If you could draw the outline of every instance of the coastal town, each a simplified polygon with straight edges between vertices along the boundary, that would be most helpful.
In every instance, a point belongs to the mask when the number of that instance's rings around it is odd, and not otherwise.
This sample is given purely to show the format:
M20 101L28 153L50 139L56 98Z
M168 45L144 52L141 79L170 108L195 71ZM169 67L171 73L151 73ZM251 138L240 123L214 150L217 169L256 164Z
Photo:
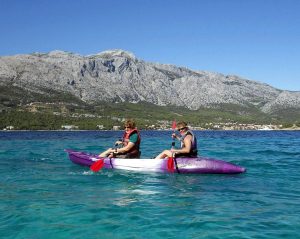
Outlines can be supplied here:
M122 130L122 126L125 119L124 117L119 117L111 115L104 115L100 113L78 112L69 109L78 105L72 104L67 105L62 102L51 103L49 102L32 102L22 106L24 107L17 110L20 112L28 112L36 115L47 113L52 115L55 117L60 117L66 119L64 124L60 124L56 125L55 129L49 129L52 130ZM200 124L195 124L191 122L187 121L189 124L189 128L193 130L300 130L299 123L287 124L280 124L270 123L266 124L258 123L247 123L235 122L232 120L223 120L226 122L204 122ZM169 120L145 119L142 125L138 127L143 130L171 130L172 121ZM12 125L6 125L0 129L6 131L13 130L29 130L32 128L20 128L20 126L11 124ZM93 123L87 128L72 122L72 118L75 121L81 120L83 124L92 119ZM102 123L104 120L114 122L109 126ZM37 130L40 128L33 128ZM180 118L182 115L178 115Z
M250 124L230 123L208 123L203 127L189 125L189 128L193 130L224 130L222 131L231 130L246 130L250 131L255 130L267 131L274 130L300 130L300 127L296 126L295 123L292 127L286 128L284 128L283 125L279 125L269 124L268 125L262 124ZM172 128L170 128L170 121L168 124L164 123L160 125L149 125L145 128L142 129L144 130L172 130ZM96 130L112 130L116 131L118 130L122 130L122 126L120 125L115 125L111 128L107 128L102 125L96 125ZM60 130L80 130L80 128L76 125L62 125ZM15 130L14 126L11 125L1 129L5 131L11 130Z

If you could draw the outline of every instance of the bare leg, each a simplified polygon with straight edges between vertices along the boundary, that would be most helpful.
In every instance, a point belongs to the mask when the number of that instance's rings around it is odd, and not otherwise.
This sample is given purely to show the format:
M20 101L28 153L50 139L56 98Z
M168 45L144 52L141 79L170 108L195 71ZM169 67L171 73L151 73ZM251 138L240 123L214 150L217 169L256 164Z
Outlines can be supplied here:
M154 159L162 159L166 157L172 157L172 152L169 150L165 150Z
M111 149L112 148L108 149L100 154L99 157L106 157L111 153Z

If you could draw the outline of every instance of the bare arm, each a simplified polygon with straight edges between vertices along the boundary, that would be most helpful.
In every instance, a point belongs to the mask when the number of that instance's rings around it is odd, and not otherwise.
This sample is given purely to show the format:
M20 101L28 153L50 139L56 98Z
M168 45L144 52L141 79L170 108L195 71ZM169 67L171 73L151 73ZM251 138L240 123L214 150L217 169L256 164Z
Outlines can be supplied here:
M173 152L178 153L189 153L191 149L192 145L192 137L191 135L187 135L184 139L183 143L184 145L182 149L179 149L173 150Z
M127 146L120 148L117 149L117 153L126 153L127 152L133 148L135 144L131 142L130 141L127 145Z

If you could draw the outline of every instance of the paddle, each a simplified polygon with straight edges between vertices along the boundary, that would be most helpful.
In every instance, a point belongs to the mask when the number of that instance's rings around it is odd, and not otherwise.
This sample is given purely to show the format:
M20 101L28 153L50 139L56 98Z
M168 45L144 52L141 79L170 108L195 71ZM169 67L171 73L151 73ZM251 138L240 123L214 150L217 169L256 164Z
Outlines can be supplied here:
M100 159L91 165L90 168L93 172L97 172L103 168L104 164L104 158L100 158ZM118 143L115 143L115 150L117 149ZM119 139L120 142L122 139Z
M172 124L173 133L175 133L176 125L176 120L174 120Z
M169 172L174 172L174 162L175 158L173 154L171 158L170 156L168 159L167 166ZM174 120L172 124L173 133L175 133L176 125L176 120ZM174 147L175 145L175 139L173 136L173 140L171 146L171 151Z
M174 120L172 124L173 133L175 134L176 126L176 120ZM175 137L171 137L173 138L173 140L172 144L171 149L174 149L175 143ZM173 155L172 156L173 158Z
M174 158L172 157L168 157L167 166L168 171L173 173L174 171Z
M100 159L91 165L90 168L93 172L97 172L103 168L104 164L104 158L102 158Z

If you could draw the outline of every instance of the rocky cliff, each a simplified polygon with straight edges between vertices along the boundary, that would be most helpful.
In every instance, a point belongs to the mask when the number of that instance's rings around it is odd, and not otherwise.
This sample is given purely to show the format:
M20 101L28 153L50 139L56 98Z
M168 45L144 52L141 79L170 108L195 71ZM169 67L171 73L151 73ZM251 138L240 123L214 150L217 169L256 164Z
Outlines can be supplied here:
M137 58L131 53L120 50L112 50L93 55L86 56L60 51L53 51L47 54L39 53L0 57L0 86L18 87L27 91L47 95L52 90L69 93L87 103L95 103L100 101L115 102L137 102L144 101L160 105L170 105L183 106L190 109L209 108L224 104L232 104L247 107L255 107L266 113L270 113L279 109L291 108L296 110L300 110L300 92L284 91L262 83L241 78L237 76L201 71L193 71L183 67L146 62Z

